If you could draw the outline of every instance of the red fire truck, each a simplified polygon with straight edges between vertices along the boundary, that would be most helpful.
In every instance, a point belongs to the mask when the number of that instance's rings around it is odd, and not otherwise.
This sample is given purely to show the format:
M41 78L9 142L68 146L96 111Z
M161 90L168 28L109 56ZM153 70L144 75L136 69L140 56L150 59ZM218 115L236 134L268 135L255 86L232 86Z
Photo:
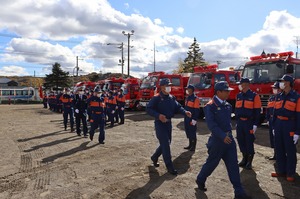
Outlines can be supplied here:
M143 81L140 90L139 94L140 98L140 102L139 105L143 108L145 108L147 104L150 100L156 93L160 91L159 80L164 78L168 78L173 85L171 86L172 88L170 95L171 94L176 97L177 101L183 104L185 99L185 88L187 85L188 80L190 74L166 74L163 72L151 72Z
M96 85L96 83L95 82L87 81L83 81L85 82L80 82L76 83L75 88L74 86L74 90L76 90L76 88L84 86L87 90L88 89L93 90Z
M295 79L294 89L299 93L300 91L300 59L295 58L291 57L295 54L291 51L288 52L272 53L267 54L263 52L261 55L250 57L250 61L247 62L244 67L242 73L242 77L246 77L250 79L250 88L254 91L260 95L263 109L265 110L269 98L272 93L271 85L273 85L275 81L281 78L285 74L291 74Z
M140 79L136 78L127 78L121 88L123 89L123 92L125 96L125 108L128 109L135 109L137 106L139 102L139 95L140 83L141 83Z
M104 91L109 90L120 89L123 84L124 84L125 80L123 78L119 78L111 77L107 79L106 78L103 88L103 90L106 90Z
M230 87L234 88L234 90L230 92L230 93L229 97L227 101L233 105L233 107L235 106L235 102L237 93L239 92L238 89L238 85L235 83L238 82L240 78L240 76L239 72L232 70L220 70L218 69L218 65L214 64L205 67L199 66L194 67L194 73L190 75L189 79L188 84L194 85L195 89L195 93L200 99L200 103L201 112L200 117L204 117L203 109L202 109L205 105L205 104L211 100L214 95L214 84L220 81L226 81L228 82Z

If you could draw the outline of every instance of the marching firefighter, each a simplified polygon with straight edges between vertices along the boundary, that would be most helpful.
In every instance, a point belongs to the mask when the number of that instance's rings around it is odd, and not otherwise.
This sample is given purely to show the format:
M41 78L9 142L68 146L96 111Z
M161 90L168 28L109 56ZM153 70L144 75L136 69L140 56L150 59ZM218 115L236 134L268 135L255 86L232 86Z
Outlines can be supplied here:
M152 98L149 102L146 108L147 113L155 118L155 123L154 121L155 126L156 136L159 141L159 146L151 157L154 166L157 167L159 166L158 159L163 154L163 159L165 163L167 169L170 174L175 175L179 174L175 168L174 168L171 157L170 145L171 141L172 133L172 129L171 118L174 117L175 113L180 112L180 113L189 117L192 115L190 111L186 111L176 100L174 96L170 95L171 89L170 85L172 85L169 79L161 79L160 81L161 91Z
M87 97L84 93L84 91L83 87L79 87L76 91L76 93L74 96L74 107L76 126L76 132L78 136L81 136L81 123L82 121L83 130L82 128L84 137L87 137L88 130L87 127Z
M185 115L184 122L185 132L187 137L189 140L189 145L186 147L183 148L191 151L195 151L197 140L196 134L197 128L197 118L199 117L200 105L200 101L198 97L194 94L194 86L192 85L188 85L186 92L188 96L187 96L185 104L185 109L191 112L192 113L192 117L190 118L186 116Z
M232 107L227 101L230 91L234 89L229 87L228 83L224 81L220 81L214 85L215 95L211 101L207 103L204 109L206 121L208 127L211 132L207 145L208 151L208 157L206 161L198 175L196 181L198 188L202 191L206 191L205 183L207 179L212 173L218 165L221 159L224 161L229 178L234 188L235 198L244 199L250 198L245 192L244 188L242 187L240 178L239 169L237 158L237 153L236 144L232 134L231 117Z
M118 123L119 123L119 109L118 105L116 105L114 116L115 118L115 122ZM113 95L116 101L117 104L117 102L118 98L117 100L119 94L118 93L116 89L113 90Z
M291 182L295 181L296 166L297 162L296 149L296 145L298 141L300 132L300 97L298 93L292 89L294 84L293 77L289 75L284 75L281 79L279 86L282 92L276 96L275 106L274 111L273 120L273 124L275 140L275 144L276 158L277 168L276 172L272 173L272 177L286 177L287 181Z
M119 89L121 90L118 93L117 98L118 114L119 114L120 122L119 124L124 124L124 118L125 102L125 97L123 93L123 89Z
M107 110L108 118L110 122L110 127L113 127L114 125L114 120L116 109L117 104L116 99L116 97L114 96L112 91L109 91L106 105Z
M68 117L69 115L70 120L71 132L75 131L74 130L74 126L73 109L73 101L70 90L69 88L65 88L64 93L65 94L61 95L60 100L62 101L63 107L63 111L64 125L64 129L67 130Z
M253 158L255 153L254 148L255 133L260 120L261 103L259 95L251 90L249 87L251 81L247 78L241 78L241 80L239 83L239 88L240 92L238 94L236 98L235 113L237 120L237 125L236 129L237 135L237 139L240 150L242 152L243 158L239 165L241 167L251 170L252 168L252 164Z
M266 115L267 123L269 127L270 147L274 149L274 153L273 156L272 156L267 159L272 160L276 160L276 153L274 143L273 126L272 124L274 111L275 101L277 94L281 92L281 90L279 87L279 83L278 81L274 83L275 84L270 87L272 87L273 95L271 95L268 101L268 103L266 111Z
M48 107L48 97L46 92L44 92L43 95L43 108L47 109Z
M94 93L96 95L91 96L88 100L87 98L87 104L89 105L91 112L91 120L90 118L91 128L89 133L90 135L90 139L92 142L95 132L95 131L99 126L99 134L98 141L100 144L104 144L105 136L105 129L104 131L105 123L105 119L104 108L105 106L103 98L101 98L101 92L100 88L96 87L95 86Z

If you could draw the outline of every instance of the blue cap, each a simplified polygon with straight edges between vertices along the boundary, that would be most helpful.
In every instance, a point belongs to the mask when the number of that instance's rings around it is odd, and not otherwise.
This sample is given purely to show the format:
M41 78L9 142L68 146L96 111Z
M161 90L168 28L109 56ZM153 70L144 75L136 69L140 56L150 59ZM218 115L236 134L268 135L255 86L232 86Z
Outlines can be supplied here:
M101 91L102 90L98 87L95 87L94 90L94 92L100 93Z
M270 87L279 89L280 88L279 85L279 81L277 81Z
M192 89L194 92L195 87L192 85L190 83L187 87L187 89Z
M160 84L159 85L161 86L172 85L172 84L168 78L163 78L165 79L160 79Z
M292 84L294 80L292 76L288 75L285 75L279 80L284 81L288 81Z
M228 83L225 81L219 81L221 82L217 82L214 87L215 91L230 91L235 89L229 87Z
M246 83L250 83L250 82L249 78L243 77L242 77L240 81L236 83L239 84Z

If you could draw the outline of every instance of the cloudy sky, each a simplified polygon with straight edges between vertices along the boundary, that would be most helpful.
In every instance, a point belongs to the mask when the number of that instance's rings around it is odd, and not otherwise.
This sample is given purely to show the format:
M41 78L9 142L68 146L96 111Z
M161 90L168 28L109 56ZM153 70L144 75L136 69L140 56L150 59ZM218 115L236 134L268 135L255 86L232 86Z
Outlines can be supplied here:
M250 56L259 54L264 50L268 52L296 51L296 39L300 40L300 3L295 0L243 0L218 0L212 1L192 0L64 0L0 0L0 75L29 75L44 76L51 72L52 64L57 62L72 75L76 64L76 56L78 56L79 75L94 72L121 72L121 68L118 64L121 57L120 43L124 43L124 73L127 73L127 57L128 37L122 34L122 30L129 34L134 29L134 33L130 38L130 74L139 77L153 71L154 53L155 57L156 71L160 70L170 72L178 66L178 61L185 58L188 49L195 36L199 44L205 60L211 63L220 62L219 68L244 64Z

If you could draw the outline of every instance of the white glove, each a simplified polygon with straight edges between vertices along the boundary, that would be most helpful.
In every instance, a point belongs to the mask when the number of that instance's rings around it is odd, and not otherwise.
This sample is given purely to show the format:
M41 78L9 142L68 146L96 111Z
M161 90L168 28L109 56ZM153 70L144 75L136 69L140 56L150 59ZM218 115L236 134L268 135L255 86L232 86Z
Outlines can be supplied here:
M114 110L110 113L114 114L116 112Z
M121 110L123 111L124 109L122 106Z
M197 122L197 121L192 119L191 124L191 125L195 126Z
M79 110L77 109L74 110L76 111L74 112L79 113Z
M269 121L268 120L266 124L267 124L268 127L269 125Z
M257 126L255 125L253 125L253 133L254 135L257 129Z
M118 109L118 106L116 106L116 109Z
M275 130L274 129L272 130L273 136L275 136Z
M299 137L299 136L300 135L294 134L293 138L294 144L297 144Z

